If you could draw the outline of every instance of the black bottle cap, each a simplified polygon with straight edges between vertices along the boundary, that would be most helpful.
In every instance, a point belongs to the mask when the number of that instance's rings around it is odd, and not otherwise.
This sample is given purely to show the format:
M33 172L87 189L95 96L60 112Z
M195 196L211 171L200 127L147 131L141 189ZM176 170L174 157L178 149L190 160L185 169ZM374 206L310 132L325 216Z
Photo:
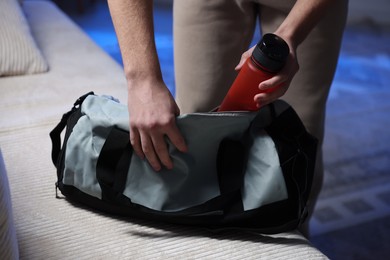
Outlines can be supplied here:
M267 70L274 73L282 69L285 63L289 53L289 47L287 43L283 39L278 36L274 34L268 33L270 34L265 34L258 44L256 46L253 52L252 56L255 60L258 63Z

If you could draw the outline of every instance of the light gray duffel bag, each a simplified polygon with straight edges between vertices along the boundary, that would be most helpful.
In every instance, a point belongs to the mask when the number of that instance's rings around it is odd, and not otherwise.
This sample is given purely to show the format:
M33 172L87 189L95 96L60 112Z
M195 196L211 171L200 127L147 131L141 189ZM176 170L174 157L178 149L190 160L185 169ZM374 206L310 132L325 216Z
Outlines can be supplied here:
M175 167L171 170L164 169L156 173L146 160L142 160L132 152L132 148L129 142L128 112L126 106L119 103L112 98L90 93L79 98L72 109L64 115L61 121L50 134L53 143L52 158L57 169L58 181L56 185L65 197L69 199L112 214L167 222L200 226L214 229L235 228L247 228L266 233L276 233L297 228L306 216L306 203L310 191L313 173L316 148L316 140L308 134L293 109L284 101L277 101L256 112L220 112L198 113L182 115L177 118L177 124L188 146L188 152L184 153L179 151L168 142L169 151ZM61 145L60 133L66 128L65 139Z

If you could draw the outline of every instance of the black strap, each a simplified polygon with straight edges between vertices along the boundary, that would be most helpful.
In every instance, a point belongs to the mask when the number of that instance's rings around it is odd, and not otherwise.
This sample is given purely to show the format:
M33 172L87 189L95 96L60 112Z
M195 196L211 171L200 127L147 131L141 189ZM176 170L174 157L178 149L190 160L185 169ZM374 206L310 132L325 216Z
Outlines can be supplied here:
M78 107L80 106L87 96L95 94L92 91L85 94L80 97L75 101L71 110L64 114L63 115L60 121L53 130L49 133L52 143L52 151L51 156L53 164L57 167L57 163L61 149L61 134L67 125L68 124L68 120L71 116L73 114L76 112Z
M248 128L248 129L242 136L242 140L225 139L221 141L218 151L217 158L217 171L220 189L222 196L235 194L234 201L231 201L231 207L227 211L236 213L244 211L242 202L241 191L244 180L244 175L246 168L248 152L253 142L254 135L260 131L273 124L277 116L275 105L272 103L260 109ZM281 113L289 107L284 101L277 101L278 108L278 112Z
M305 219L307 215L306 202L310 193L314 170L317 146L317 140L307 132L302 122L297 114L292 107L280 110L283 105L288 104L282 101L277 101L278 103L274 103L275 114L277 115L269 126L266 127L266 130L273 139L277 146L281 143L287 143L290 145L283 145L284 149L279 153L279 157L282 163L287 161L289 165L282 165L282 168L284 168L291 170L291 178L286 179L286 181L291 181L289 186L294 185L298 192L289 195L295 195L299 197L290 199L298 201L299 213L298 219Z
M254 138L259 131L266 130L271 137L276 141L288 142L289 151L285 151L286 144L282 152L280 150L281 162L293 155L295 159L293 175L291 180L294 180L292 184L297 189L289 195L293 195L292 200L298 204L300 214L297 221L304 215L304 205L310 191L310 184L313 176L308 173L313 172L314 164L307 166L307 161L313 162L315 155L315 148L313 149L313 140L304 140L310 137L296 112L285 102L281 100L277 100L259 110L241 141L227 140L222 141L219 149L217 165L221 194L231 193L236 191L240 191L244 178L245 166L247 162L247 152L252 144ZM236 213L244 210L236 205L243 205L237 202L242 198L237 197L232 208ZM307 152L311 155L311 159L305 158ZM307 147L301 145L308 143Z
M217 158L217 171L221 196L222 197L231 198L229 208L225 208L225 213L232 212L243 212L243 206L241 194L241 189L243 184L247 154L247 152L243 144L240 140L225 139L221 141L218 151Z
M251 124L252 131L256 131L260 129L264 129L270 132L275 132L291 138L298 138L303 135L307 133L305 128L301 120L297 114L294 110L289 104L282 100L277 100L272 103L260 109Z
M74 113L75 109L73 108L62 116L61 120L54 129L50 132L50 136L52 143L52 150L51 155L52 161L55 166L57 166L57 163L61 149L61 135L62 131L66 128L67 122L70 116Z
M97 162L96 173L97 178L102 190L102 198L107 201L116 202L123 199L122 194L125 188L128 171L133 151L129 141L129 132L113 127L110 131L101 151Z

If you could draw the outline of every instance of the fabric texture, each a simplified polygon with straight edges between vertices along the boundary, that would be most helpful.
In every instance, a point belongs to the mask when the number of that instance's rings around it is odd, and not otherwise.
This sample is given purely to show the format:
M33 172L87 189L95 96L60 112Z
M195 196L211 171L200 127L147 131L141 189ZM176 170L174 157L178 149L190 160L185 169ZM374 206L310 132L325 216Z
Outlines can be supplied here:
M19 258L18 246L16 236L13 220L12 208L11 203L10 193L7 175L6 170L2 156L1 149L0 152L0 259L10 259L10 260Z
M47 63L37 45L30 31L29 25L20 6L20 3L16 0L1 0L0 5L0 76L9 76L31 74L46 72L49 68Z

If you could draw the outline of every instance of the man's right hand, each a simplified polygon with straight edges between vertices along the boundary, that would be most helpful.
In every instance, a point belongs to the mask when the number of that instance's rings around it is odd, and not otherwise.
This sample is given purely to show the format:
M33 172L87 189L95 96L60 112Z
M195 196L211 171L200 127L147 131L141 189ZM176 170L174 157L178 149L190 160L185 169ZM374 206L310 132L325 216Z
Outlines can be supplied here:
M111 0L108 1L112 18L118 38L124 65L124 70L128 85L128 108L130 120L130 141L136 154L142 158L146 158L155 171L161 170L162 165L169 169L173 168L173 164L168 152L166 137L180 151L185 152L187 149L185 142L176 125L176 116L179 115L179 110L171 94L163 81L154 39L153 20L153 0Z
M130 120L130 141L136 154L142 159L146 158L155 171L159 171L163 165L168 169L173 169L173 162L169 155L167 142L165 138L168 138L173 145L181 152L187 152L187 147L185 141L176 124L176 117L180 112L169 90L162 81L156 81L142 82L143 86L135 85L140 83L129 82L128 101L128 108Z

